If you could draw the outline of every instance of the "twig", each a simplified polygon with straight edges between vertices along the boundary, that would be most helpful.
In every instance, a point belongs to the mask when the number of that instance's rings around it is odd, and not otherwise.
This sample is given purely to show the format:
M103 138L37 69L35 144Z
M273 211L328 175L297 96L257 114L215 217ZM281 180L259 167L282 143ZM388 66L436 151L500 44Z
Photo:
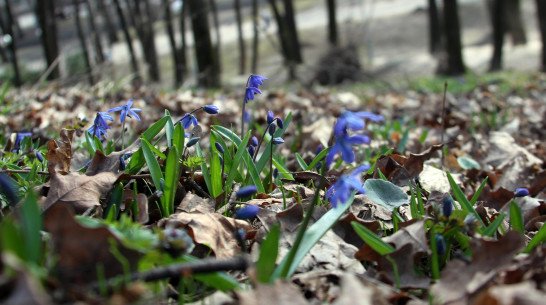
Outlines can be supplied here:
M445 127L446 123L445 105L446 101L446 93L448 84L446 80L444 86L444 91L442 105L442 115L441 134L441 143L444 144ZM445 149L442 149L441 164L442 168L444 168L445 154Z
M179 276L189 276L193 274L210 273L214 272L238 270L241 271L245 271L249 265L246 256L239 256L221 260L217 259L204 259L194 262L177 263L150 270L141 272L134 272L127 276L120 275L120 276L110 279L105 282L95 282L90 284L89 288L95 291L106 288L110 290L115 287L124 282L126 283L138 281L142 281L149 282Z

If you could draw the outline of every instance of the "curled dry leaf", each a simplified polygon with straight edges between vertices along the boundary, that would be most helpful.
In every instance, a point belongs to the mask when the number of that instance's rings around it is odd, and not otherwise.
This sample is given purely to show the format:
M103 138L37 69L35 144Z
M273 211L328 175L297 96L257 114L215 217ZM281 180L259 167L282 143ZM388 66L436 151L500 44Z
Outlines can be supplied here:
M124 266L112 253L112 249L116 248L125 259L131 271L135 271L141 255L135 251L124 247L113 233L105 227L89 228L82 225L75 220L70 208L62 204L55 204L44 214L44 227L51 235L54 251L58 258L56 266L58 278L62 284L67 285L87 284L98 279L98 275L101 271L106 279L124 273Z
M469 304L469 299L484 288L494 277L506 269L510 266L515 255L521 251L524 246L524 239L520 233L515 231L509 231L504 237L497 241L489 241L481 239L472 239L470 245L473 255L472 261L468 265L459 260L451 260L442 272L440 280L431 287L431 291L437 298L438 304Z
M72 140L75 130L62 129L60 133L60 139L56 141L54 140L50 140L47 145L48 150L45 156L48 161L48 169L50 174L54 174L57 169L62 173L68 173L70 170L71 161L72 157Z
M208 247L213 251L217 258L226 258L235 256L239 251L239 247L237 241L234 237L234 232L239 229L245 229L249 226L247 222L226 217L216 213L186 213L184 212L172 215L167 219L161 219L157 227L164 228L171 224L174 228L185 228L196 243L204 245Z
M119 175L109 172L104 172L91 176L84 175L78 172L73 172L66 175L62 175L55 173L51 174L50 188L46 198L42 205L42 210L46 211L52 206L57 203L63 203L73 207L78 215L84 212L90 207L100 205L99 200L111 191L114 183L117 179Z

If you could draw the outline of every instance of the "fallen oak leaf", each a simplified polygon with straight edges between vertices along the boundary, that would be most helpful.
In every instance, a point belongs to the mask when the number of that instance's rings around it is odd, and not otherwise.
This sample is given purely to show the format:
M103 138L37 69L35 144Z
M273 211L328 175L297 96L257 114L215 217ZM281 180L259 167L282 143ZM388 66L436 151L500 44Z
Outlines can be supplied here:
M119 171L120 165L120 159L123 155L127 154L131 154L135 152L140 148L142 140L139 138L128 147L121 151L117 152L112 152L107 156L99 150L96 150L95 154L92 159L85 173L85 174L90 176L95 175L102 172L111 172L115 173Z
M99 199L110 192L119 175L109 172L105 172L99 173L93 176L89 176L76 172L72 172L66 175L61 175L57 173L51 174L50 187L46 198L42 205L43 213L57 203L63 203L73 207L78 215L84 212L90 207L100 205Z

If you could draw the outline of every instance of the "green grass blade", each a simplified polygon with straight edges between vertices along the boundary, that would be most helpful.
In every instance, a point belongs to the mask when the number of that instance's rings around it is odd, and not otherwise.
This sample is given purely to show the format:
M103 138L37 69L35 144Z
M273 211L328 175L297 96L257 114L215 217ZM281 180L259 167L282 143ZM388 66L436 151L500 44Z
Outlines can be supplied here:
M161 180L163 179L163 175L161 169L152 149L152 145L145 139L142 139L142 151L147 164L154 184L157 190L163 191L161 184ZM161 208L162 216L165 217L169 215L165 205L165 197L161 195Z
M219 157L219 153L214 144L218 141L214 132L210 132L210 144L212 152L209 158L210 165L211 183L211 194L214 199L221 194L223 190L222 183L222 172L221 163Z
M475 205L478 199L486 184L488 180L488 177L486 177L481 184L479 188L478 188L473 196L470 201L470 203L473 207Z
M456 199L461 205L464 210L468 212L473 214L480 223L482 226L482 228L486 228L486 226L481 218L470 202L466 197L463 192L455 182L449 171L446 172L454 197L456 198Z
M513 229L521 233L522 234L524 234L524 223L521 209L517 203L512 199L510 203L510 223Z
M166 210L168 214L162 216L167 217L174 212L174 202L180 176L180 165L178 157L178 151L176 147L172 147L168 154L165 166L165 182L164 193L163 197L165 198Z
M542 226L536 234L530 241L524 251L524 253L529 253L537 246L546 241L546 225L543 224Z
M352 221L351 224L356 233L361 237L363 241L367 244L379 254L383 256L392 252L396 249L383 241L373 232L357 222Z
M278 253L279 240L280 232L280 228L278 224L275 224L271 229L262 243L260 247L260 252L258 260L256 264L257 274L257 278L258 282L263 283L270 283L271 281L272 275L275 269L276 261Z
M210 171L209 170L206 163L202 163L200 166L209 194L211 194L212 186ZM198 142L197 144L196 142L195 147L196 151L195 152L198 157L204 158L203 153Z
M167 145L168 147L172 147L173 143L174 131L175 128L171 118L168 120L167 121L165 127L165 132L167 141ZM165 112L165 116L170 118L170 114L168 110L166 108ZM177 124L180 125L182 124Z
M306 170L308 167L308 166L300 154L296 152L295 154L296 158L297 161L302 170Z
M330 149L330 147L328 147L320 152L312 161L307 167L305 170L313 170L322 159L325 158L325 157Z
M494 234L502 223L503 220L506 215L506 213L502 212L504 213L499 214L493 222L484 230L482 234L485 236L489 236L490 237L494 235Z
M262 154L256 165L257 170L261 173L270 158L271 149L270 147L273 143L269 142L264 149ZM282 137L286 130L289 126L291 122L292 114L293 113L289 113L285 119L284 122L284 128L282 129L279 128L274 134L273 138L276 137Z

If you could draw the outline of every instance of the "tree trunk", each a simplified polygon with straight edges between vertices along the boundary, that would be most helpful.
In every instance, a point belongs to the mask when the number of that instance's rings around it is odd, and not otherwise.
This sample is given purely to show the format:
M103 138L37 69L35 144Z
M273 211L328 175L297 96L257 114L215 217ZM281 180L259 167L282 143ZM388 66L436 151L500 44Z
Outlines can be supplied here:
M6 49L5 51L4 47L0 46L0 56L2 60L3 63L8 63L9 61L8 55L6 53ZM4 19L3 14L0 13L0 31L4 34L8 33L7 32L5 23Z
M11 37L11 41L9 45L9 50L11 57L11 61L13 68L14 77L13 82L14 86L19 87L23 84L22 83L20 73L18 65L18 61L16 51L16 41L17 39L14 34L13 29L15 27L14 20L12 13L11 5L10 0L5 0L5 7L7 19L6 34Z
M541 35L542 47L541 70L542 72L546 72L546 1L542 0L536 0L537 12L538 22Z
M244 40L242 28L242 24L241 5L240 0L235 0L234 3L234 7L236 15L236 19L238 35L239 55L240 53L239 60L239 75L243 75L245 73L246 53Z
M338 46L338 31L337 27L336 10L336 0L327 0L328 18L328 35L329 41L332 46Z
M143 14L140 5L141 1L144 3L146 12L150 12L149 0L134 0L132 9L134 17L135 26L144 55L146 61L148 65L148 74L151 81L156 82L160 80L158 60L155 45L152 20L151 16L147 14Z
M94 82L92 70L89 53L87 47L86 39L82 27L80 17L80 13L78 0L72 0L75 9L74 13L76 30L80 43L83 54L86 67L86 73L88 76L89 85L93 86Z
M299 41L297 28L295 20L295 12L293 6L293 0L284 0L284 5L286 21L288 26L288 36L290 40L291 50L292 59L297 63L301 63L303 62L300 45Z
M442 49L441 36L441 27L436 0L428 0L428 8L429 30L429 52L434 55L438 53Z
M116 23L112 21L111 14L107 9L104 0L98 0L97 3L99 12L104 20L106 25L106 28L109 45L111 45L117 42L118 42L117 32L117 28Z
M186 19L188 10L187 5L183 5L182 9L180 13L179 21L180 37L180 46L177 50L177 56L179 60L178 64L176 67L177 74L180 79L180 83L183 84L184 78L187 72L186 46L186 41L185 37L186 31Z
M40 1L36 1L36 13L39 25L41 29L41 38L48 69L49 70L52 65L56 65L56 61L59 54L55 14L55 9L54 0L42 0ZM57 79L60 75L58 65L51 69L47 78L48 80Z
M490 65L490 71L497 71L502 69L502 51L504 42L505 28L505 24L504 19L506 7L505 4L505 0L494 0L492 4L491 11L491 16L493 32L493 45L494 49L492 59Z
M505 31L511 36L513 45L518 45L525 44L527 41L524 25L522 21L522 15L521 11L520 0L504 0L504 15L506 19L506 25Z
M258 28L259 24L258 13L258 0L252 0L252 12L253 32L254 36L253 38L252 51L251 68L251 72L255 74L259 73L258 72L257 67L258 69L259 48L258 50L259 44L259 32Z
M174 29L172 21L172 14L170 8L170 0L161 0L164 7L164 13L165 17L164 18L166 26L168 37L172 52L172 58L174 69L173 68L174 74L174 88L178 87L182 81L179 74L177 68L179 64L179 60L177 50L177 46L176 42Z
M113 0L116 10L117 14L126 43L130 57L131 65L134 76L134 81L140 81L140 76L138 62L132 44L132 39L130 35L128 26L121 7L119 1L120 0Z
M217 68L217 63L216 53L213 47L210 34L210 28L208 20L209 6L201 0L186 0L190 13L193 33L195 44L195 51L198 69L198 85L208 88L220 87L220 72Z
M269 0L272 9L279 29L279 38L283 55L288 70L289 80L296 80L295 70L296 64L301 63L302 62L300 49L294 17L294 13L291 0L283 0L284 6L285 14L281 15L275 0Z
M100 35L98 31L97 30L95 23L95 13L89 1L90 0L85 0L85 2L88 12L88 18L90 32L94 44L96 60L100 64L104 62L104 56L102 44Z
M444 7L443 11L444 15L444 30L446 35L447 67L447 73L450 75L458 75L466 73L462 55L462 49L460 28L459 21L457 0L444 0Z
M214 63L216 67L215 68L216 70L220 72L221 70L221 47L220 28L218 16L218 12L216 2L215 0L209 0L210 6L210 10L212 14L214 27L216 36L215 55L216 59Z

